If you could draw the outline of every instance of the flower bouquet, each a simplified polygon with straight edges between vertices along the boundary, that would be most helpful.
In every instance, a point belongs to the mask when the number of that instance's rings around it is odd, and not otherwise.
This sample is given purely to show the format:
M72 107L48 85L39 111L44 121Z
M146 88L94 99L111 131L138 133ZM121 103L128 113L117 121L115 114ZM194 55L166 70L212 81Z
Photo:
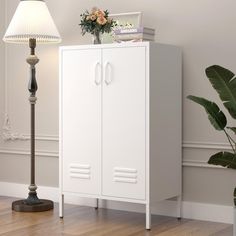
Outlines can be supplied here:
M116 24L116 22L111 18L109 18L109 14L108 10L106 10L104 11L95 7L93 7L90 13L87 9L83 14L79 15L81 16L81 21L79 25L81 26L82 31L82 35L84 35L86 33L91 33L94 37L94 44L100 44L101 42L101 34L105 33L109 33L113 30L112 29Z

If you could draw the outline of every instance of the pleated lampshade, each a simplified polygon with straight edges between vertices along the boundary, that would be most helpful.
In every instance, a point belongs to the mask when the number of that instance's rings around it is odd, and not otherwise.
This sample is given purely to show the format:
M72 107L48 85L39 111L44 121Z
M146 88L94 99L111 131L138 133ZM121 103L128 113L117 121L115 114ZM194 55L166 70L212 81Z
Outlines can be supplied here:
M4 42L17 43L28 43L30 38L35 38L37 43L59 43L61 40L59 33L56 27L44 0L21 0L9 25L3 38Z

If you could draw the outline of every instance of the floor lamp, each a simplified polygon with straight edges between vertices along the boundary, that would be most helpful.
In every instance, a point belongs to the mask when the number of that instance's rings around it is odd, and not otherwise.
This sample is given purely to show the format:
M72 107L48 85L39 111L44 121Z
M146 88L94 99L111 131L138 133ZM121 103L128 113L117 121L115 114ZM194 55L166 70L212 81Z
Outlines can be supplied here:
M31 149L31 179L29 189L28 198L23 200L14 201L12 204L12 209L16 211L25 212L36 212L45 211L53 209L53 202L49 200L39 199L36 191L37 187L35 183L35 110L37 85L36 76L35 77L36 72L35 65L40 61L35 54L36 43L57 43L61 41L60 36L51 16L45 3L44 0L21 0L11 21L3 38L4 42L15 43L28 43L30 48L30 55L26 60L30 67L30 77L28 87L30 93L29 100L31 109L31 137L30 141Z

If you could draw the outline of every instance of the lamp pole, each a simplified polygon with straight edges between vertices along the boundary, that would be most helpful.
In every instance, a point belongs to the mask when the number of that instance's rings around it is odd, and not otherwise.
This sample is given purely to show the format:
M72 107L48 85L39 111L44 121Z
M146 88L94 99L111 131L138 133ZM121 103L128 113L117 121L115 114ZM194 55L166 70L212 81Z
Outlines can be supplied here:
M29 188L29 194L27 200L26 198L26 203L30 205L34 204L38 204L41 202L40 201L37 196L37 192L36 191L37 187L35 183L35 106L37 98L36 96L36 92L38 88L36 78L36 71L35 66L39 61L39 60L35 54L36 40L31 38L29 40L29 46L31 50L30 56L26 59L27 62L30 66L30 77L28 87L30 94L29 100L31 108L30 110L31 116L31 154L31 182Z
M31 158L31 171L30 176L31 174L30 182L28 197L27 199L23 200L14 201L12 204L12 209L16 211L25 212L37 212L46 211L52 209L53 209L53 203L51 200L39 199L36 192L37 188L36 184L35 183L35 106L37 98L36 96L36 92L38 88L36 78L36 70L35 66L39 61L38 57L35 54L36 43L36 39L30 37L29 42L30 51L30 55L26 60L27 62L30 66L30 77L28 87L28 89L30 93L29 100L30 104L31 122L31 138L30 140L31 150L30 154Z

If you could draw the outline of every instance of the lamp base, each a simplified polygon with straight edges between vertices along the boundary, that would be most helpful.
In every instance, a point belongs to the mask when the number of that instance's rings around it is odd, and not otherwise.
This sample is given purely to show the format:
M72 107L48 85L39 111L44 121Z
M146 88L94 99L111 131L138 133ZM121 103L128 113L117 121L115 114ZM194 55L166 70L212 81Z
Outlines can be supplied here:
M17 212L40 212L47 211L53 209L54 206L53 201L50 200L40 199L40 202L41 203L32 205L26 204L26 200L22 200L14 201L12 204L12 210L16 211Z

